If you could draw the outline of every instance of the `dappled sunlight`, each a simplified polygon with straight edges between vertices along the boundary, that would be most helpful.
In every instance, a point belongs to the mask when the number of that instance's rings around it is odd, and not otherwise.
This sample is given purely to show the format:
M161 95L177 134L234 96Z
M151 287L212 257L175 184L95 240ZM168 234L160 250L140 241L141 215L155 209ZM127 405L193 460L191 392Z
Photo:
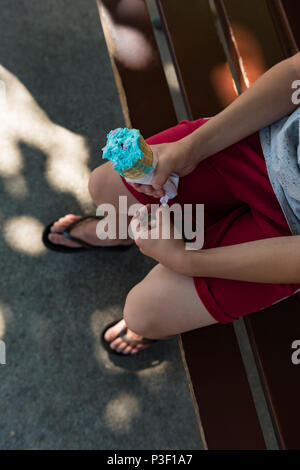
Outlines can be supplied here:
M143 33L131 27L127 26L115 25L116 33L115 41L116 55L117 59L127 68L133 70L142 70L147 68L153 60L152 56L153 53L151 45Z
M265 62L262 49L259 43L252 33L245 28L237 24L232 24L232 39L238 63L238 80L240 89L242 92L251 86L253 82L257 80L268 68ZM216 65L211 72L211 80L215 93L224 107L229 105L237 96L238 92L229 67L228 62Z
M237 97L237 91L235 83L232 77L228 63L218 64L211 70L210 74L210 78L213 88L214 92L218 98L223 107L227 106L234 101Z
M21 150L17 142L16 141L11 129L7 125L4 119L1 115L1 107L0 109L0 137L1 141L0 152L0 176L4 177L4 178L18 175L23 169L23 158Z
M168 83L171 89L172 90L178 92L180 91L180 89L178 81L174 67L172 62L167 62L164 64L164 68Z
M145 69L151 65L153 61L153 48L148 39L142 31L132 26L121 24L113 20L114 19L103 3L100 11L104 21L104 29L108 28L113 37L113 42L107 35L107 40L109 40L109 46L114 57L128 69L135 70L141 70Z
M41 239L42 232L44 227L36 218L29 216L16 216L5 221L3 229L3 234L6 242L12 249L21 253L33 256L37 256L43 253L46 249Z
M55 140L50 147L50 151L46 169L46 177L50 185L57 191L71 193L83 207L86 204L90 203L90 196L88 190L88 183L90 172L87 165L89 154L84 138L73 133L65 129L55 126Z
M233 24L232 27L238 51L241 69L244 77L245 85L248 87L264 73L266 72L268 68L265 62L262 47L257 39L252 32L246 29L245 27L238 24Z
M104 412L104 418L107 425L111 431L118 435L127 434L131 429L134 420L141 414L140 405L138 399L134 396L127 393L122 392L114 398L109 401L106 406Z
M114 320L111 319L116 316L116 311L120 310L120 305L111 304L108 308L102 310L98 309L93 312L90 318L90 328L94 338L94 356L97 362L101 368L103 367L113 375L122 374L126 373L126 370L121 367L117 367L116 365L111 362L109 356L106 351L102 346L100 339L101 333L105 325L110 322ZM121 318L121 310L119 316Z
M28 90L15 76L2 66L0 66L0 78L5 83L6 95L0 107L0 137L1 141L0 156L0 176L4 179L5 187L11 196L18 198L27 197L26 184L19 179L21 184L18 190L11 179L12 176L21 178L24 165L20 144L24 143L37 149L45 154L47 158L46 173L45 177L52 188L57 191L71 194L82 208L90 201L87 184L90 172L87 165L89 158L89 152L85 138L51 122L47 115L40 107Z
M5 333L6 333L7 325L13 318L13 314L11 309L5 304L1 301L0 302L0 340L4 339Z
M5 322L2 311L1 310L0 308L0 340L2 340L4 336L5 332L6 325Z
M26 181L23 175L21 174L16 174L18 175L14 175L4 178L4 188L7 193L14 198L22 200L26 198L29 194L28 186Z

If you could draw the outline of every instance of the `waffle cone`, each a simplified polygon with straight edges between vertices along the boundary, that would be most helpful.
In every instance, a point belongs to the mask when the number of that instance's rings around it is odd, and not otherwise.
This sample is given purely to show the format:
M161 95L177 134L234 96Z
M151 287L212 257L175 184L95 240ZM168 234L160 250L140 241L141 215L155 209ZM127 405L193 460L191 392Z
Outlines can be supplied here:
M140 147L141 149L144 154L142 158L143 159L138 160L131 168L127 169L123 172L123 174L126 178L134 180L137 179L141 178L145 175L145 171L140 166L140 164L143 164L152 167L153 159L153 154L151 149L145 141L141 135L140 137Z

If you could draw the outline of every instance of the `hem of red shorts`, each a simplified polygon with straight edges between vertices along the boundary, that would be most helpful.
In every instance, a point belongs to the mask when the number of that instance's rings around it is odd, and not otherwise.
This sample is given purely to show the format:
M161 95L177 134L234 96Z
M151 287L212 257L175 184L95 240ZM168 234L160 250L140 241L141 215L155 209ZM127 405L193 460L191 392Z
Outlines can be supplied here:
M211 294L204 279L199 284L199 278L193 278L195 288L199 297L206 308L209 314L219 323L225 324L230 323L235 320L235 319L228 316L220 307Z

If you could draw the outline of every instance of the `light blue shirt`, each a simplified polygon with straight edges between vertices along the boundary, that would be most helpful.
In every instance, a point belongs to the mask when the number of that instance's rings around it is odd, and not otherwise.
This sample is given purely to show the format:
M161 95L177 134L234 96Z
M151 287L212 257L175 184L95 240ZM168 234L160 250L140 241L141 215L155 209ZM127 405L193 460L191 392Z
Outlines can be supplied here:
M291 115L287 116L273 124L260 131L260 138L263 151L269 176L274 192L277 197L291 231L293 235L300 235L300 106Z

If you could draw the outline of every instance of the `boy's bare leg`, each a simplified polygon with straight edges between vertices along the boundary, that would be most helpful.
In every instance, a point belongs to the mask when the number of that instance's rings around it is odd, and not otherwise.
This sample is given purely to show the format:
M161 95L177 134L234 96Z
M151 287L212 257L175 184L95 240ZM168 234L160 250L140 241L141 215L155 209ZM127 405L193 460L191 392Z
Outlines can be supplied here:
M89 191L94 202L97 206L103 203L109 203L114 205L118 214L119 204L119 196L127 196L127 206L138 203L138 202L130 192L126 188L117 172L113 170L110 161L95 169L91 175L89 183ZM87 220L72 229L72 235L94 245L105 246L109 246L132 243L132 239L124 240L100 240L96 234L96 230L97 220ZM52 232L49 236L49 240L53 243L60 244L72 247L80 247L81 245L68 239L59 233L63 231L65 227L80 217L79 215L69 214L60 219L52 226L51 231ZM128 224L130 220L128 217ZM117 231L118 234L118 226Z
M128 336L133 339L144 337L152 339L164 339L170 336L216 323L201 301L194 286L193 279L170 270L159 264L150 271L143 281L136 285L128 294L124 309L124 319L106 332L105 339L110 342L110 348L126 354L134 354L148 346L143 345L133 346L127 344L122 339L117 337L126 324L129 329Z
M170 270L158 264L146 277L146 278L132 289L127 297L124 309L124 318L106 332L105 339L110 342L110 347L125 354L134 354L148 346L142 345L130 346L117 336L126 324L128 328L127 335L130 339L139 340L143 337L157 339L164 338L214 323L216 322L209 314L197 295L192 278L187 277ZM92 173L89 184L89 191L94 202L97 206L103 203L112 203L118 211L119 195L128 196L128 207L138 202L127 189L119 176L112 168L109 162L95 169ZM96 229L97 221L85 221L72 230L73 235L90 243L106 246L110 244L132 243L132 240L123 240L101 241L96 235ZM70 214L57 221L53 226L49 239L54 243L62 244L70 246L80 246L57 233L63 231L64 227L80 216Z

